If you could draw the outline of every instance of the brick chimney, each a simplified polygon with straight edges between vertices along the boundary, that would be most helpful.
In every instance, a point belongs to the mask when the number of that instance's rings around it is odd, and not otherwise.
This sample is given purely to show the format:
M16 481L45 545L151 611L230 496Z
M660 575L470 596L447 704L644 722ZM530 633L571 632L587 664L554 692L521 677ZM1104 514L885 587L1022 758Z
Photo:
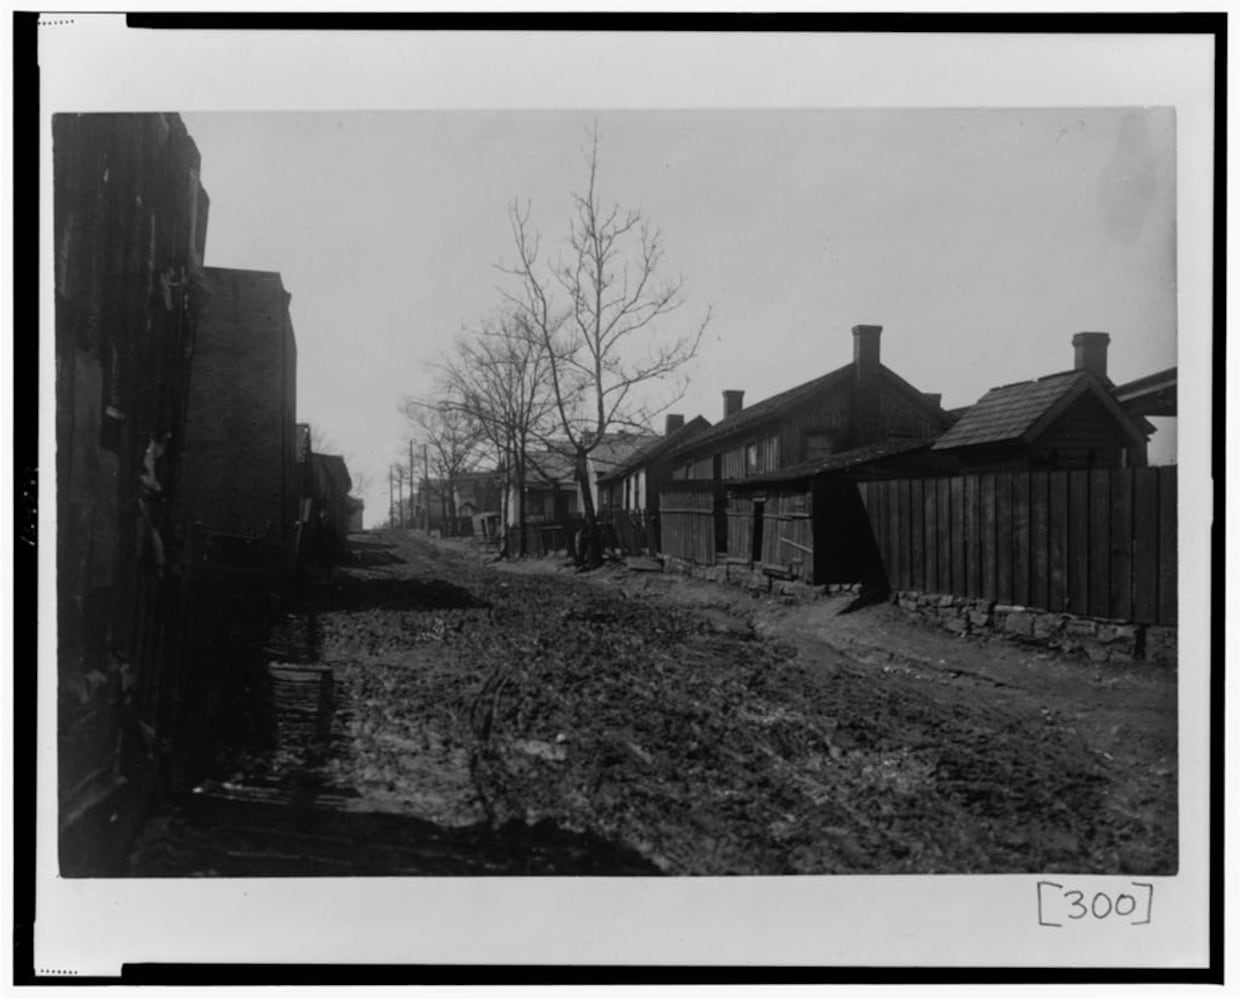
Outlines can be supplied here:
M854 325L852 329L854 341L854 356L855 376L860 380L868 379L879 371L880 363L880 338L882 325Z
M723 390L723 398L724 402L723 413L723 417L727 418L736 413L740 412L743 407L744 390Z
M1073 336L1072 341L1074 349L1074 370L1088 370L1107 381L1107 355L1110 336L1107 332L1079 332Z
M665 419L665 436L669 436L684 426L685 419L683 414L666 414Z

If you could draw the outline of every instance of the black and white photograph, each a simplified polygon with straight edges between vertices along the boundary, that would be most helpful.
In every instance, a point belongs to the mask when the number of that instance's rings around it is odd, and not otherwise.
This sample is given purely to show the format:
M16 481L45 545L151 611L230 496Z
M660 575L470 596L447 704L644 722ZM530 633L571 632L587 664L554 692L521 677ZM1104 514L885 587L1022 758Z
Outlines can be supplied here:
M39 690L40 872L74 950L117 893L163 900L150 944L183 919L206 919L227 960L288 961L289 945L257 941L272 914L359 913L389 928L333 961L1076 965L1205 962L1210 619L1208 480L1212 386L1210 37L980 37L926 36L920 49L881 35L572 37L336 35L320 81L307 54L329 39L187 31L158 53L144 97L96 98L76 45L125 55L124 19L92 14L49 37L41 252L44 470ZM521 926L488 951L494 925L593 926L583 958ZM946 921L1009 937L993 951L940 943ZM1205 72L1135 74L1164 42L1170 68L1190 50L1208 54ZM954 51L993 68L995 85L938 79ZM158 86L191 42L202 44L201 84ZM226 55L258 76L258 96L203 67ZM844 944L815 943L805 915L826 909ZM566 85L592 58L617 90ZM678 59L741 78L677 81ZM495 53L510 54L510 71L462 83ZM384 953L405 920L424 930ZM623 951L663 919L674 931Z

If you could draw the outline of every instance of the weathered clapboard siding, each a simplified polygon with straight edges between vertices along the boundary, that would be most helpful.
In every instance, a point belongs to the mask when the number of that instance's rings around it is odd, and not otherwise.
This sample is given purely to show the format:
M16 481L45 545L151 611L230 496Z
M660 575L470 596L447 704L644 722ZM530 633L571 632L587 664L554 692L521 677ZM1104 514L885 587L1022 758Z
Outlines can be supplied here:
M897 480L860 483L861 496L892 588L977 597L1084 615L1167 625L1177 623L1176 468L1130 470L1083 470L1028 473L993 473L921 481Z
M722 475L725 480L741 479L747 476L775 470L781 467L781 458L780 437L778 433L771 433L745 439L740 443L724 451L722 455ZM746 457L753 448L752 462Z
M770 493L764 506L763 529L762 564L766 567L781 569L802 580L814 583L814 528L811 515L811 502L808 490Z
M1128 442L1120 432L1115 421L1099 400L1091 396L1085 396L1074 403L1059 417L1037 441L1037 450L1044 455L1054 455L1056 464L1062 468L1083 469L1091 466L1116 468Z
M727 510L727 552L730 560L750 560L752 551L753 521L754 502L749 495L729 495Z
M710 483L694 485L683 483L660 493L660 531L662 552L669 556L690 561L700 565L713 565L716 557L715 500L716 491Z
M673 481L706 481L715 478L715 463L712 455L707 454L682 463L674 468L672 475Z

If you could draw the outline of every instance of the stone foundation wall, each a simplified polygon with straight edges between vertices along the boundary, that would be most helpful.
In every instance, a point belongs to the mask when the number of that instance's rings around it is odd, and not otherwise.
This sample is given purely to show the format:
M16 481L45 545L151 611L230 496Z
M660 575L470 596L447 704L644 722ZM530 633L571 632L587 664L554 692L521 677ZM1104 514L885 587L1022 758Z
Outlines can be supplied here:
M913 617L957 634L998 634L1019 641L1048 647L1064 653L1083 656L1092 662L1128 663L1139 659L1162 666L1176 666L1176 629L1172 627L1150 626L1127 621L1091 618L1016 605L1007 605L988 600L899 590L891 596L892 601Z
M808 584L802 581L781 579L740 563L718 563L708 567L670 556L662 556L664 572L678 574L718 583L727 583L745 588L750 591L806 600L811 600L829 593L858 592L858 585L839 586L833 585L829 587Z
M961 635L996 635L1082 657L1094 663L1131 663L1137 660L1174 669L1177 661L1177 628L1147 625L1126 621L1093 618L986 600L900 590L891 594L891 601L920 622ZM808 601L818 597L860 593L860 584L813 585L776 578L742 564L720 563L705 567L686 560L663 556L663 571L742 587L752 591Z

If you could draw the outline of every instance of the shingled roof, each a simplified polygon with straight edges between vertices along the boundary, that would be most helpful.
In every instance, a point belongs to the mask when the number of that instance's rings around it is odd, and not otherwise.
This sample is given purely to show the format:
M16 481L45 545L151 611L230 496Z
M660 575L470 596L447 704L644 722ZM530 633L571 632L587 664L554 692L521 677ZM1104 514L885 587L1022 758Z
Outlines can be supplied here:
M1075 400L1085 393L1094 394L1135 440L1144 440L1143 427L1124 412L1106 385L1094 374L1086 370L1074 370L1045 376L1036 380L1016 383L991 389L952 426L933 446L933 450L946 450L1019 441L1031 442Z
M606 434L590 453L590 460L596 470L597 479L609 475L625 463L638 451L664 440L662 436L649 434L638 435L626 431ZM531 483L572 482L574 478L574 457L566 442L558 442L552 448L529 455Z
M936 438L924 438L890 439L836 453L796 465L726 482L729 487L742 487L808 480L823 473L840 472L873 464L887 459L930 449Z
M737 432L777 418L785 411L811 399L819 392L827 388L836 381L853 375L854 365L849 363L833 371L770 397L725 418L708 431L691 442L695 447L708 445L728 437Z

